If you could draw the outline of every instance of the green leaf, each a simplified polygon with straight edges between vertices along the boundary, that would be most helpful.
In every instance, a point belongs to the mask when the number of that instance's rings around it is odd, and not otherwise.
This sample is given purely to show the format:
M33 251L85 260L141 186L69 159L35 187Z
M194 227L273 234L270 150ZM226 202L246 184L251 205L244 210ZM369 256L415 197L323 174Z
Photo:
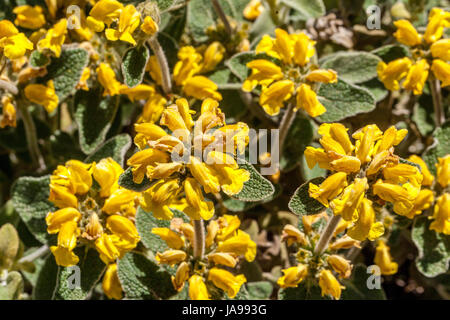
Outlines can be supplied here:
M350 84L342 80L338 80L337 83L321 85L318 94L319 101L324 105L327 110L324 114L318 117L319 120L325 122L333 122L362 113L366 113L375 109L375 99L369 91L361 87Z
M340 52L325 57L321 65L321 68L326 69L334 69L338 74L339 79L343 80L349 83L359 83L367 81L377 77L377 66L381 59L377 56L368 52L358 51L351 52Z
M3 286L0 282L0 300L15 300L19 299L21 294L23 290L23 279L20 273L16 271L13 271L8 273L8 275L6 279L6 282Z
M246 286L250 301L251 300L256 300L269 299L270 296L273 290L273 287L271 283L267 281L259 281L257 282L250 282L246 284Z
M8 223L4 225L0 228L0 270L4 269L8 270L12 267L17 256L19 250L20 240L17 232L13 225Z
M224 199L222 203L225 208L232 212L241 212L246 211L259 205L270 202L276 198L280 195L282 191L281 187L277 184L278 185L274 185L275 191L271 196L267 198L262 201L254 202L248 202L235 199L225 196L224 195Z
M76 108L74 117L79 129L79 140L82 151L89 154L99 147L104 140L113 120L118 108L118 103L119 99L117 96L111 97L112 96L102 97L100 89L92 89L88 91L79 90L75 96L74 104Z
M433 145L428 149L426 151L423 158L428 167L428 168L433 175L436 175L436 168L435 164L438 163L438 158L443 157L450 154L450 121L448 121L442 125L442 127L436 129L433 134L434 140L435 138Z
M222 110L226 110L226 123L234 123L238 122L242 115L247 112L247 107L245 103L242 98L240 90L221 90L219 91L222 95L223 99L220 103Z
M152 183L145 175L143 181L139 184L135 183L133 180L132 168L130 167L129 167L121 174L119 178L118 183L120 186L133 191L142 192L149 188L152 184Z
M322 0L281 0L281 2L292 8L300 13L304 20L311 18L317 18L325 14L325 6Z
M54 256L50 253L46 258L37 278L36 282L36 286L34 287L32 296L34 300L52 300L54 297L55 289L57 280L58 268Z
M430 95L422 94L419 98L417 103L415 105L413 111L412 119L416 124L418 129L423 136L427 136L432 133L435 127L434 112L432 98Z
M304 283L300 283L297 288L290 288L280 289L278 296L278 300L327 300L329 298L321 296L321 289L317 286L311 285L313 286L307 287Z
M300 216L306 215L310 215L318 213L326 209L326 207L318 201L314 199L309 196L309 183L312 183L318 185L322 183L326 179L322 177L318 177L308 181L303 184L296 190L294 194L290 200L288 205L290 210L294 213Z
M389 91L387 90L382 82L376 78L375 78L368 81L361 83L357 85L369 91L374 97L376 102L378 102L384 99L388 95Z
M367 273L367 266L362 264L358 264L353 269L351 278L342 280L342 284L346 287L342 292L341 296L341 300L385 300L386 298L385 294L382 288L378 289L369 289L367 284L369 277L374 276L370 273Z
M50 176L48 175L39 178L31 177L22 177L17 180L12 187L12 199L14 207L29 230L41 243L46 244L52 239L54 239L54 235L49 235L47 231L47 226L45 220L48 212L56 210L55 206L48 200L50 189L49 190Z
M170 273L158 265L154 262L139 254L128 252L118 263L118 276L127 299L166 299L176 294L177 293L172 284Z
M63 49L59 58L52 58L51 62L47 67L48 72L43 81L53 80L54 82L55 90L60 102L62 101L71 94L75 92L75 88L81 77L83 69L87 66L89 56L87 50L80 48Z
M253 23L251 27L249 32L251 36L251 39L256 39L253 41L257 41L260 38L265 34L273 35L276 27L276 25L272 19L272 15L270 14L270 10L263 10L261 14L258 17Z
M37 69L47 66L50 62L50 58L37 50L36 50L31 53L29 60L30 66Z
M156 4L157 3L160 10L165 10L169 8L173 5L174 1L175 0L156 0Z
M229 79L231 74L231 71L228 69L219 69L214 71L208 75L208 78L219 86L219 89L221 85L226 85L229 83Z
M93 249L89 249L86 247L83 247L75 249L75 253L79 256L80 260L76 267L60 267L59 269L55 291L55 299L70 300L82 300L86 299L96 284L97 284L106 268L106 265L101 260L97 251ZM77 276L79 281L79 287L77 281Z
M238 194L234 195L230 195L231 197L239 200L252 202L264 200L274 194L275 189L271 182L265 178L249 163L245 162L246 163L239 164L239 168L247 170L250 174L250 179L244 183L243 189Z
M286 137L286 141L280 161L280 169L283 171L287 171L291 170L296 167L298 163L302 161L302 157L305 149L310 143L313 138L313 126L310 119L303 117L299 112L291 126Z
M125 54L123 58L122 65L122 73L124 77L124 82L127 86L131 88L135 87L141 83L145 74L145 70L150 54L149 50L145 44L130 48Z
M164 227L169 228L170 224L170 220L162 220L155 218L151 212L147 212L139 207L136 214L136 227L141 238L142 242L146 248L151 250L154 253L158 252L162 252L168 249L166 242L156 235L151 232L153 228L159 228ZM187 223L189 220L186 215L182 212L177 210L172 210L174 217L183 218Z
M411 234L412 239L418 250L418 255L416 259L416 267L421 273L427 277L434 277L448 271L450 258L450 236L435 232L434 230L430 230L429 227L432 221L423 216L415 219Z
M110 157L114 159L118 163L123 166L125 155L128 150L131 146L132 142L130 136L127 134L121 134L116 136L115 136L108 140L98 147L96 151L89 155L85 160L86 163L94 162L98 162L102 159Z
M388 63L394 60L407 56L409 57L410 55L409 51L407 47L403 45L385 45L374 50L370 52L376 55L382 59L385 63Z

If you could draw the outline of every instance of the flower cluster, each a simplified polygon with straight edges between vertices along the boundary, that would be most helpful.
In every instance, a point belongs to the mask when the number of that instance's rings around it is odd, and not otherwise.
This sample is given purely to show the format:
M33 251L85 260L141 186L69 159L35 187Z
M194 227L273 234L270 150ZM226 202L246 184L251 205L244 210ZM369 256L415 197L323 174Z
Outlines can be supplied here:
M229 215L224 215L218 219L209 221L205 241L205 257L193 257L194 229L193 224L184 222L179 218L173 218L169 228L153 228L152 232L164 240L170 249L155 255L159 264L178 265L176 273L172 278L172 284L177 291L182 291L187 280L189 285L189 297L193 300L209 300L215 295L218 288L226 292L230 298L234 298L246 280L244 275L234 275L224 268L235 268L241 256L250 262L254 260L256 255L256 244L248 234L239 229L240 221L238 217Z
M134 218L138 201L138 194L134 192L123 188L118 185L118 177L123 171L120 165L111 158L107 158L97 162L86 164L76 160L70 160L63 166L58 166L50 178L50 191L49 200L59 209L53 212L49 212L46 218L48 234L58 234L57 245L49 247L58 265L68 267L79 263L79 257L74 252L75 248L81 246L94 247L98 252L102 261L108 266L103 285L107 295L111 297L120 298L117 292L116 260L120 258L127 252L135 248L140 239L140 237L134 224Z
M274 39L267 35L263 36L256 48L256 54L266 54L262 58L251 61L246 66L252 70L251 74L244 82L242 88L244 91L251 92L256 86L261 85L261 94L259 99L259 103L264 110L270 115L277 115L286 102L295 96L295 101L296 109L304 109L310 116L315 117L323 114L326 110L317 97L316 91L318 83L332 83L337 82L337 73L330 69L326 70L320 69L311 61L315 53L315 41L312 41L305 33L295 34L289 34L285 31L281 29L275 29L276 38Z
M394 35L399 42L410 47L413 58L406 57L397 59L388 63L380 62L377 68L379 78L384 84L387 89L394 91L400 89L400 82L404 79L403 83L401 84L404 89L412 91L416 95L421 95L429 74L430 64L434 77L442 82L442 87L450 85L450 53L450 39L441 39L445 28L450 26L450 13L438 8L433 8L429 15L427 28L424 34L419 34L412 24L407 20L399 20L393 23L398 28Z
M329 170L333 173L319 185L309 184L309 195L327 207L331 208L335 215L339 215L345 220L355 224L348 230L348 235L357 240L376 239L384 233L384 225L380 222L376 222L375 204L383 205L385 201L392 203L394 212L400 215L409 216L414 209L414 204L419 194L423 177L418 167L405 163L400 163L400 158L393 154L394 147L400 143L407 133L405 129L398 130L394 127L390 127L384 133L375 125L368 125L355 132L352 136L355 140L354 145L348 136L347 129L342 124L332 123L319 126L319 132L322 136L320 142L323 148L306 147L305 155L308 166L312 168L317 164L322 168Z

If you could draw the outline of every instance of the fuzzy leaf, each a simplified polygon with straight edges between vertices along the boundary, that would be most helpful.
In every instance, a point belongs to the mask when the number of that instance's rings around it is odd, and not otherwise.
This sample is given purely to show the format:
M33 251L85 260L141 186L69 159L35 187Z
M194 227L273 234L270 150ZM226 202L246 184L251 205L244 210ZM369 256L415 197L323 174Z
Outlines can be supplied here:
M435 127L434 109L433 106L432 98L430 95L422 94L419 98L417 103L415 105L413 111L412 119L416 124L418 129L423 136L427 136L431 134Z
M174 1L175 0L156 0L156 4L157 3L160 10L165 10L169 8L173 5Z
M0 283L0 300L16 300L20 298L20 294L22 293L23 289L23 280L22 276L19 272L15 271L8 273L8 277L7 275L5 286Z
M47 224L46 226L45 218L48 212L56 210L55 206L48 200L50 189L49 190L50 177L49 175L37 178L33 177L20 177L15 183L12 188L12 199L14 207L19 214L22 220L26 225L31 233L35 236L38 241L45 244L54 239L54 235L49 235L47 232Z
M13 225L8 223L0 227L0 270L4 269L9 270L13 265L15 259L18 253L20 241L18 234L16 230Z
M47 66L50 62L50 58L37 50L36 50L31 53L29 60L30 66L37 69Z
M318 213L326 209L320 202L314 199L309 196L309 183L313 183L317 185L321 184L326 178L321 177L317 177L306 182L299 187L295 192L288 204L290 210L294 213L300 216L306 215L310 215Z
M92 89L88 92L81 90L76 93L74 104L76 109L75 112L75 120L79 129L79 140L82 151L89 154L99 147L104 140L113 120L118 108L118 97L102 97L99 89L96 90Z
M239 164L239 168L247 170L250 174L250 179L244 183L243 189L237 194L230 197L243 201L255 202L263 200L269 197L275 193L275 189L271 182L265 178L249 163L246 162L242 164Z
M135 87L141 83L145 74L145 70L150 54L149 50L145 44L131 48L126 52L123 58L122 65L122 72L124 77L124 81L127 86L131 88Z
M386 45L371 51L371 53L376 55L382 59L385 63L388 63L392 61L406 56L410 56L409 51L407 47L403 45Z
M54 297L55 288L57 279L58 267L52 254L49 254L45 259L42 267L37 277L36 284L33 290L33 296L32 294L34 300L52 300Z
M87 66L89 56L87 50L80 48L69 48L62 50L60 58L52 58L51 62L47 67L48 74L44 78L44 82L50 80L54 80L55 91L59 98L59 102L63 101L66 97L75 92L75 88L81 77L83 69Z
M120 186L133 191L142 192L149 188L152 184L152 183L145 175L143 181L139 184L135 183L133 180L132 168L130 167L129 167L121 174L119 178L118 183Z
M279 184L275 185L274 184L275 191L271 196L267 198L262 201L254 202L248 202L239 200L225 196L223 202L223 206L232 212L241 212L246 211L255 207L262 204L267 203L273 200L281 194L282 190Z
M357 85L369 91L374 97L376 102L378 102L384 99L388 95L389 91L385 88L383 83L379 80L376 78L374 78L370 80L362 83L360 83Z
M292 8L300 13L304 20L311 18L317 18L325 14L325 6L322 0L281 0L281 2Z
M310 143L313 138L313 125L309 119L298 115L294 120L290 128L286 137L286 140L281 159L280 160L280 169L284 171L288 171L293 169L302 159L303 154L305 149Z
M436 175L436 168L435 164L438 163L438 158L443 157L450 154L450 121L448 121L441 126L443 127L438 128L434 131L433 136L435 140L431 147L427 149L423 157L423 158L432 174Z
M171 275L166 270L159 266L154 262L139 254L128 252L118 263L118 276L127 299L166 299L176 294L177 293L173 287L171 280Z
M375 107L375 98L369 91L361 87L350 84L342 80L338 80L338 82L333 84L322 84L318 92L318 97L320 102L325 106L327 110L325 113L318 117L319 120L325 122L331 122L338 121L351 116L372 111Z
M418 270L427 277L434 277L448 271L450 258L450 236L438 233L429 229L431 222L433 222L424 216L416 219L412 229L411 236L418 250L418 256L416 260L416 265Z
M273 288L272 284L268 281L259 281L257 282L250 282L246 284L246 286L250 301L251 300L257 300L268 299L270 296L273 290Z
M122 134L115 136L108 140L98 147L96 151L89 155L85 160L86 163L94 162L98 162L102 159L109 157L113 158L116 162L123 166L126 153L130 147L132 143L130 136L127 134Z

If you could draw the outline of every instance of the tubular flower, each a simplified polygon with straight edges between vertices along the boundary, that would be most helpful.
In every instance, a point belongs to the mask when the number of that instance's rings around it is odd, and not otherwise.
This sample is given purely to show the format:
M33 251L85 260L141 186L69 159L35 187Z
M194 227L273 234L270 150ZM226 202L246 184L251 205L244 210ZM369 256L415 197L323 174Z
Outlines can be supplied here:
M374 262L380 269L382 275L392 275L396 273L397 273L398 268L398 264L392 261L392 258L390 254L390 249L385 243L383 240L379 240L377 245L376 250L374 261Z
M414 163L418 164L421 168L421 172L423 176L422 185L425 186L431 186L434 180L434 177L429 170L429 169L423 159L416 155L411 155L407 160Z
M206 49L203 55L202 72L206 72L213 71L218 64L222 61L226 50L224 46L223 46L220 42L216 41L212 43L211 43Z
M134 142L142 149L132 156L127 163L132 167L133 179L137 183L141 183L145 176L150 180L161 179L157 183L143 193L143 208L161 219L172 219L172 214L169 207L177 206L193 219L210 219L214 213L214 207L212 202L205 201L202 190L206 193L216 193L221 190L230 195L236 194L242 190L244 184L250 177L246 170L240 169L233 155L239 150L243 151L248 141L248 137L243 133L248 132L248 126L243 123L227 126L224 120L224 115L218 107L218 101L207 99L203 101L199 118L195 122L192 117L193 112L185 99L177 99L175 104L168 107L164 110L160 121L160 126L165 126L173 133L168 135L159 125L148 123L136 124L137 135ZM184 180L183 190L179 190L182 183L177 181L180 175L188 176L189 172L192 177ZM214 131L209 130L215 127L219 127Z
M0 123L0 128L3 128L7 126L14 127L16 127L16 109L14 106L13 101L11 96L5 95L4 95L1 100L2 106L2 117Z
M105 89L103 94L104 96L108 95L112 96L120 94L121 86L121 82L117 81L116 76L109 64L105 63L101 63L97 68L96 70L97 74L97 78L100 83L104 88Z
M189 279L189 296L191 300L210 300L206 285L202 277L198 275L192 275Z
M261 0L251 0L244 9L243 12L243 16L248 20L255 21L264 9L264 7L261 2Z
M141 30L148 35L153 35L157 32L159 28L157 23L149 16L146 16L142 25L141 26Z
M437 170L437 180L440 185L442 188L446 188L450 183L450 155L446 155L446 156L442 158L438 158L438 163L436 164Z
M225 270L213 267L209 272L208 276L208 280L212 281L215 286L225 291L230 298L234 298L239 291L242 285L247 281L244 275L235 276L231 273Z
M99 0L90 11L89 16L87 19L87 23L90 28L96 32L100 32L104 30L106 24L108 26L110 25L119 18L123 8L123 4L118 1L114 0Z
M37 5L33 7L29 5L23 5L14 8L13 12L16 16L15 24L21 27L29 29L38 29L42 27L45 23L45 18L42 13L43 11L42 7L38 6Z
M347 181L347 174L344 172L339 172L330 176L319 186L312 183L309 184L309 193L310 197L315 199L322 203L323 205L328 207L328 201L337 197L348 184Z
M102 287L104 292L109 299L114 299L118 300L122 299L123 294L122 293L122 288L118 277L117 270L117 265L118 264L115 263L108 265L104 277L103 275Z
M282 270L283 274L283 276L278 279L277 284L281 287L279 288L297 287L299 283L303 281L307 275L308 271L307 266L302 264L298 264L297 266L291 267L287 269Z
M320 272L319 277L319 285L322 291L321 294L322 296L326 295L330 295L335 299L340 299L341 294L341 290L346 288L343 286L341 286L337 279L334 276L330 270L326 269L325 269Z
M366 198L364 198L358 208L358 219L355 223L353 227L348 230L347 234L352 238L356 240L362 241L366 239L372 241L378 238L384 234L384 225L380 222L376 222L375 212L372 205L372 201Z
M294 243L299 243L297 244L305 245L307 244L307 240L305 234L292 225L285 225L283 229L282 237L282 241L286 241L288 246L290 246Z
M110 158L103 159L98 163L85 164L76 160L70 160L63 166L58 166L50 178L50 193L49 200L61 209L54 212L49 212L46 218L49 234L58 234L58 244L51 248L58 265L69 266L78 264L78 257L72 252L78 244L89 242L98 252L103 262L108 265L135 247L140 239L135 226L130 218L134 218L137 202L137 196L135 192L118 187L117 178L124 171ZM110 282L109 285L111 290L115 290ZM93 187L94 180L99 187Z
M346 278L350 277L352 268L351 262L338 255L331 255L327 257L327 262L333 269L335 271L339 274L340 278Z
M398 28L394 35L399 42L412 48L413 56L412 60L406 57L397 59L392 61L387 64L383 61L379 62L377 69L379 78L384 84L387 89L392 91L399 90L400 86L407 90L411 91L416 95L422 94L425 82L428 78L430 66L435 78L442 82L443 87L450 85L450 64L447 63L450 59L450 39L441 39L445 28L450 27L450 13L438 8L433 8L430 12L428 19L428 24L424 34L419 34L410 22L406 20L399 20L393 23ZM405 78L402 84L399 82Z
M133 5L127 5L121 10L119 18L117 29L107 28L105 31L105 35L108 40L113 41L121 40L133 44L131 45L136 45L136 42L133 37L133 33L140 24L140 14Z
M49 114L54 111L58 105L59 99L55 91L53 80L49 80L47 83L47 86L39 84L30 84L25 87L25 95L27 99L34 103L42 105Z
M38 42L37 45L38 50L42 52L43 51L48 50L52 52L56 57L59 57L61 53L61 48L65 41L67 33L67 19L62 19L54 25L53 28L49 29L46 34L45 37Z
M275 62L263 59L257 59L247 63L247 67L252 70L251 75L244 81L242 89L247 92L251 92L256 86L261 85L261 93L259 102L262 107L268 114L273 116L279 114L281 108L284 107L284 103L289 101L296 104L295 111L302 107L310 116L315 117L323 114L326 110L324 106L318 100L316 93L313 89L315 83L333 83L337 82L337 76L336 72L330 69L326 70L319 69L310 63L310 59L315 53L314 43L305 33L295 34L289 34L285 31L281 29L275 29L276 38L272 39L267 35L263 36L256 48L256 53L264 53L273 58ZM295 102L290 100L292 96L295 96Z
M439 233L442 233L446 235L450 235L450 193L445 193L437 199L434 209L433 217L429 217L433 220L430 225L430 230L434 230Z
M33 44L24 34L19 32L15 26L10 21L6 20L2 20L0 23L0 49L2 49L4 55L8 58L12 60L21 58L25 55L27 50L33 50Z

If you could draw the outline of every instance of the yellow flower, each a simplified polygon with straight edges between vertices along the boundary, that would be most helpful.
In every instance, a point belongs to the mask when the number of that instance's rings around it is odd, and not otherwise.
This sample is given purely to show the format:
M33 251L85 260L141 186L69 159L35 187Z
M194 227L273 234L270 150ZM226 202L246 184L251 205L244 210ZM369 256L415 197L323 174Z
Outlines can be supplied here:
M105 35L108 40L113 41L121 40L133 44L131 45L136 45L136 41L134 39L132 35L135 30L139 25L140 21L140 15L134 6L130 4L123 8L120 14L117 29L107 28L105 31Z
M285 101L289 100L292 95L294 88L294 83L289 80L281 80L274 83L268 87L262 89L259 101L260 104L267 113L272 116L279 114L280 109Z
M94 5L89 14L91 15L87 19L88 26L96 32L100 32L104 30L105 24L108 26L119 18L121 12L123 8L123 4L118 1L114 0L100 0Z
M0 23L0 46L3 50L4 55L11 60L18 59L24 56L27 50L33 50L33 44L23 33L19 33L17 29L10 21L6 20L2 20Z
M250 92L259 84L265 87L269 86L273 81L283 79L283 74L280 67L273 63L267 60L263 59L257 59L251 61L247 63L247 67L252 70L252 74L244 81L242 88L245 92Z
M298 65L303 66L310 62L310 58L314 56L315 52L315 41L311 40L305 33L299 33L301 34L293 35L294 40L295 38L294 49L294 60Z
M122 188L118 188L107 197L102 208L103 211L109 214L119 213L127 217L134 218L136 210L135 205L137 201L138 195L136 192Z
M85 67L83 70L80 80L77 85L76 89L81 89L85 91L89 91L89 87L87 85L87 81L90 77L91 76L91 72L89 67Z
M364 197L358 209L358 219L353 227L348 230L347 235L356 240L363 241L366 239L368 239L372 241L378 238L384 234L384 225L380 222L376 222L375 212L372 205L372 201Z
M54 111L58 105L59 99L55 91L55 88L52 80L47 81L47 86L40 84L30 84L26 86L24 92L27 99L34 103L38 104L43 105L47 112L50 113Z
M187 214L192 220L198 220L202 219L207 220L211 219L214 214L214 206L213 202L209 201L205 201L202 191L200 186L194 178L187 178L183 183L186 196L187 206L183 212Z
M337 197L348 184L347 181L347 174L343 172L339 172L330 176L326 179L319 186L312 183L309 184L309 196L317 200L325 206L328 207L328 201L333 199Z
M237 260L232 254L223 252L217 252L208 255L208 260L213 262L216 265L222 265L233 268L237 265Z
M185 260L187 256L185 252L180 250L168 250L160 254L159 252L158 252L155 257L158 263L163 264L167 264L171 266L178 264Z
M62 19L57 23L52 28L48 30L44 38L37 43L37 47L39 51L49 50L57 57L59 57L61 53L61 48L65 41L67 33L67 19Z
M33 7L29 5L23 5L14 8L13 13L17 15L15 22L15 24L21 27L29 29L37 29L41 27L46 23L45 18L42 13L43 11L42 7L38 6L37 5Z
M69 249L57 246L51 246L50 249L55 258L56 262L57 265L65 267L69 267L75 265L79 262L79 258L70 250Z
M161 239L165 241L170 248L175 249L177 250L183 248L185 244L184 239L177 233L173 231L168 228L152 228L151 232L154 234L158 235Z
M422 189L414 202L414 204L411 210L406 216L411 219L413 219L415 215L418 215L422 213L422 211L428 209L433 203L434 199L434 195L432 191L428 189Z
M178 292L182 290L186 281L189 279L189 274L190 270L189 266L186 262L182 262L178 267L175 276L171 276L171 280L174 287Z
M392 261L392 258L390 254L390 250L389 246L387 246L383 240L379 240L377 245L376 250L374 261L374 262L380 269L382 275L392 275L396 273L397 273L398 268L398 264Z
M121 86L121 82L117 81L116 76L109 64L105 63L101 63L97 68L96 70L97 74L97 78L100 83L104 88L105 89L103 94L104 96L108 95L112 96L120 94Z
M241 222L237 216L229 215L224 215L218 219L219 227L221 227L217 231L217 240L219 241L223 241L230 237L234 235L236 230L238 230L239 227Z
M404 83L403 82L403 87L408 90L412 90L415 96L416 95L422 94L423 88L428 76L429 65L425 59L422 59L417 62L410 68L407 76Z
M440 184L442 188L446 188L450 183L450 155L446 155L446 156L442 158L438 158L438 164L436 164L437 170L437 180L439 184Z
M105 264L109 264L119 258L121 254L115 243L118 239L114 235L110 235L105 233L103 233L100 237L95 240L95 247L96 249L99 253L101 259Z
M142 114L138 120L138 122L153 122L153 123L160 119L160 117L162 113L167 102L167 100L161 95L157 93L156 93L150 97L145 104L143 108Z
M127 242L134 248L140 240L140 237L135 226L133 222L127 218L119 215L111 215L106 220L106 227L115 235L119 236L121 240ZM124 243L119 245L120 246L128 245Z
M188 96L191 96L197 99L201 99L202 100L207 98L211 98L219 101L222 100L222 95L218 91L218 86L214 82L203 76L193 76L186 80L184 85L183 90Z
M363 179L356 178L353 183L347 186L339 197L334 199L330 204L331 209L332 208L335 215L341 215L344 220L349 221L353 221L357 219L358 215L357 210L361 203L364 197L366 189L368 188L367 178L361 178Z
M444 60L450 60L450 39L442 39L433 43L430 48L431 53L434 58L438 58Z
M282 234L282 241L287 241L287 245L289 246L293 244L293 243L297 243L301 245L306 245L308 240L306 238L305 234L292 225L289 224L284 226Z
M200 62L201 64L202 57L193 47L189 46L185 46L180 49L178 53L178 60L174 67L173 72L173 79L177 85L184 85L186 81L201 70Z
M105 158L100 161L93 166L93 176L100 186L100 197L109 197L119 187L117 181L119 177L123 172L123 170L120 165L111 158Z
M449 27L450 25L449 21L450 17L450 13L446 12L442 9L438 8L433 8L430 12L428 19L428 24L424 35L424 39L429 43L434 43L442 37L443 33L445 27Z
M78 206L78 201L75 195L66 188L65 187L53 184L50 184L50 190L49 201L53 202L58 208L72 207L75 208Z
M338 273L340 278L346 278L350 277L352 268L352 266L350 262L339 255L334 254L327 257L327 263L332 267L334 271Z
M246 6L243 11L243 15L247 20L251 20L252 21L257 19L260 14L261 14L264 9L264 7L261 2L261 0L251 0Z
M77 241L77 236L79 235L80 231L78 227L77 222L72 220L65 223L61 225L58 235L58 241L57 239L58 247L62 247L67 249L71 251L76 247Z
M397 30L394 34L394 35L399 42L406 45L411 46L415 46L421 44L422 38L421 40L421 36L409 21L405 20L401 20L395 21L394 24L397 28Z
M300 282L304 280L308 273L308 270L306 265L302 264L298 264L297 266L291 267L287 269L282 270L283 274L277 281L277 284L281 287L279 288L297 287Z
M416 166L409 165L409 164L400 163L394 166L390 166L383 169L383 176L386 182L397 184L401 184L409 182L414 186L420 188L422 183L423 177L419 170Z
M336 83L337 81L337 72L331 69L326 70L322 69L318 69L313 71L312 71L306 76L306 80L309 81L313 82L330 83Z
M215 268L210 269L208 276L208 280L213 282L215 286L225 291L230 298L234 298L239 291L242 285L247 281L244 275L239 275L235 276L231 273L225 270L213 267Z
M322 296L326 295L330 295L336 299L336 300L340 299L341 293L341 289L343 289L346 287L341 286L337 279L335 278L330 270L324 269L320 271L319 278L319 285L322 291L321 294Z
M58 233L62 225L70 221L78 222L81 217L81 213L76 209L71 207L67 207L53 212L49 212L46 217L47 231L49 234L53 234Z
M148 212L152 212L155 217L159 219L170 220L173 216L173 212L169 209L174 203L175 197L177 196L180 187L178 183L175 179L170 180L161 180L148 189L143 193L143 201L141 205L144 210Z
M144 21L140 28L141 28L142 31L148 35L153 35L158 32L159 28L157 23L149 16L144 17Z
M296 109L301 108L305 110L311 117L315 117L320 115L326 112L326 108L321 104L317 97L317 94L311 88L308 84L301 84L297 91L297 102Z
M208 292L206 286L202 277L198 275L194 275L189 278L189 296L191 300L210 300Z
M114 263L113 264L109 264L107 268L103 277L102 286L104 292L109 299L114 299L118 300L122 299L123 294L122 293L122 289L118 276L117 269L117 265L118 264Z
M434 59L431 67L431 71L432 71L436 78L442 82L441 87L445 87L450 85L450 64L445 62L442 60L438 59Z
M387 183L378 180L373 186L373 194L378 196L382 199L390 202L394 204L394 212L400 215L407 215L412 208L417 197L419 193L420 188L414 186L409 182L402 185Z
M391 126L383 133L382 138L378 140L376 145L375 148L375 153L379 153L388 150L393 146L397 146L404 138L407 134L408 133L407 129L402 129L398 130L394 127L396 126Z
M404 78L407 74L412 64L412 62L409 58L406 57L398 59L392 61L387 64L382 61L379 62L377 69L378 76L388 90L395 91L400 89L399 81Z
M231 253L237 255L244 255L247 261L252 262L256 255L256 243L252 241L249 235L241 230L237 230L237 234L229 238L222 242L219 242L216 251L219 252L224 252Z
M352 136L356 141L355 146L355 154L362 164L371 161L372 157L376 153L375 142L381 138L383 134L381 130L375 125L368 125L354 133Z
M2 117L0 123L0 128L3 128L7 126L14 127L16 127L16 110L12 102L12 97L10 96L4 95L1 100L2 104Z
M225 47L219 42L215 41L208 46L204 53L203 60L202 68L202 72L206 72L213 71L216 67L223 59L224 55L226 51Z
M445 193L438 198L434 207L434 213L432 217L433 221L430 225L430 230L434 230L439 233L442 233L446 235L450 235L450 193Z

